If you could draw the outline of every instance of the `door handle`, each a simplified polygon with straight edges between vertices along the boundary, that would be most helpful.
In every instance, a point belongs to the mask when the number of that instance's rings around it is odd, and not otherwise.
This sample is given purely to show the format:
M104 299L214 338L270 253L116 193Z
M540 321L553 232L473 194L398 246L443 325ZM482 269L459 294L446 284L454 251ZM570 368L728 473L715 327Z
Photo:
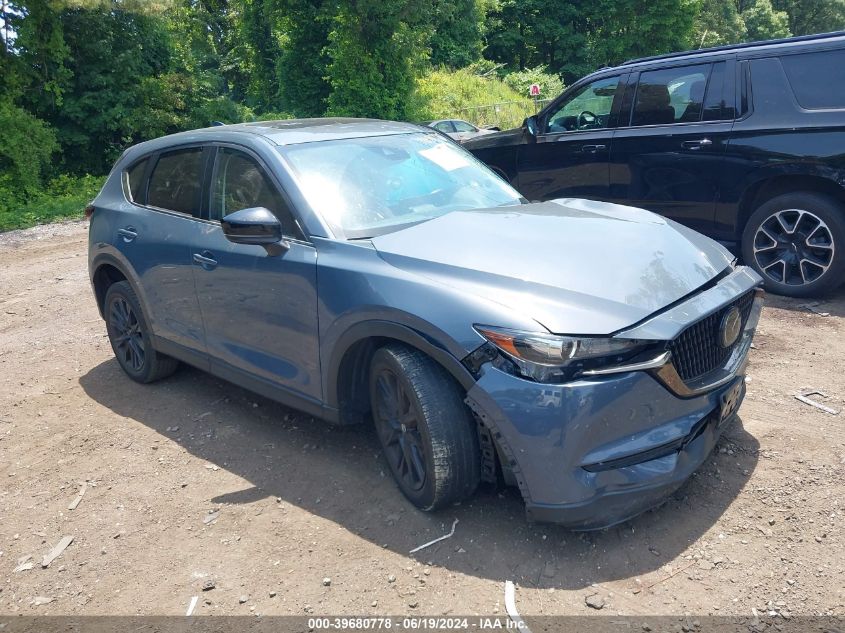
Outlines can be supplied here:
M606 145L600 144L594 145L583 145L581 148L581 152L586 153L595 153L606 150Z
M218 261L213 258L213 254L208 251L204 251L201 253L193 253L193 261L198 264L202 266L204 269L208 270L212 269L217 266Z
M124 241L128 243L134 240L138 236L137 232L134 227L130 227L122 228L117 230L117 234L122 237Z
M690 140L682 142L682 146L684 149L697 150L703 147L712 145L712 141L707 138L696 140Z

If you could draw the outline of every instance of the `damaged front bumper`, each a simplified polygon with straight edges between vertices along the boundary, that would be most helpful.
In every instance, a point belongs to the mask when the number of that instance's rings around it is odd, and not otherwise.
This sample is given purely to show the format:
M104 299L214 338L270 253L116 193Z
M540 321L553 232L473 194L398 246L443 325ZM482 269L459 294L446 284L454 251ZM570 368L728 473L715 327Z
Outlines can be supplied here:
M744 370L761 307L762 293L754 290L757 276L739 271L711 289L633 329L632 338L640 338L643 332L662 333L668 341L689 325L728 304L744 293L756 292L741 338L727 362L702 380L682 381L669 355L652 366L581 378L564 384L550 385L533 382L502 371L490 364L485 365L475 385L467 392L467 402L498 445L500 459L523 493L529 519L559 523L574 529L598 529L619 523L663 502L667 496L682 485L710 454L727 422L734 416L745 394Z

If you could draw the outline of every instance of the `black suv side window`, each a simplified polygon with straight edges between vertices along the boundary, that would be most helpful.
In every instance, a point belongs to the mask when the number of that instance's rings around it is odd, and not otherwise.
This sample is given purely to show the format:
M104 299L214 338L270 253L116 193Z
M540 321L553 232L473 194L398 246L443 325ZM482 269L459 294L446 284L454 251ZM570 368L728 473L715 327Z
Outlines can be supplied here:
M701 65L672 68L643 72L639 79L631 122L631 126L660 125L701 121L704 97L711 66L709 63Z
M832 50L782 56L781 62L798 103L803 109L836 109L845 108L845 50Z
M615 95L619 87L620 76L615 76L596 80L584 86L558 104L556 108L550 112L545 132L551 134L577 130L600 129L610 127L610 117Z
M126 181L131 201L135 202L139 204L144 204L144 190L143 186L145 182L144 178L149 158L144 158L136 163L126 171Z
M285 235L301 239L301 234L293 216L283 198L262 167L251 157L243 152L224 147L218 150L212 183L211 196L210 219L219 220L229 214L246 208L263 207L271 211L280 220Z
M175 211L196 217L200 217L200 197L203 163L203 150L199 148L192 148L161 153L151 176L148 191L148 204L155 207Z

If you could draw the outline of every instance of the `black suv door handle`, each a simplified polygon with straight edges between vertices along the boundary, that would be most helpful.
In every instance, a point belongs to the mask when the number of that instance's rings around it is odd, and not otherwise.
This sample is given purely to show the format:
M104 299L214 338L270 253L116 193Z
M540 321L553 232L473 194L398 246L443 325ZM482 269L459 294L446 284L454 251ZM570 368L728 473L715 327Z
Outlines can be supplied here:
M124 239L127 243L132 241L138 236L137 232L134 227L130 227L122 228L117 230L117 234Z
M583 145L581 148L581 152L586 153L595 153L606 150L606 145L600 144L595 145Z
M201 253L193 253L193 261L201 265L205 270L210 270L217 266L218 261L214 258L212 253L208 251L204 251Z
M702 139L694 140L690 140L682 142L682 146L684 149L697 150L702 148L708 146L712 145L712 141L706 137Z

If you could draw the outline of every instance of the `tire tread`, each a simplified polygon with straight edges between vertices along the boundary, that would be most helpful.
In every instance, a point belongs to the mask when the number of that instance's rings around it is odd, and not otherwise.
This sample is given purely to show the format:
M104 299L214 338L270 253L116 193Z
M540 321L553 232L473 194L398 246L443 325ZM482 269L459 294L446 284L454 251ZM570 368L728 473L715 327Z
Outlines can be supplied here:
M422 410L432 448L434 490L431 500L420 508L426 511L433 511L465 499L472 495L480 482L480 452L474 418L465 404L461 388L451 376L432 359L420 351L400 344L389 344L376 352L389 355L405 375Z

